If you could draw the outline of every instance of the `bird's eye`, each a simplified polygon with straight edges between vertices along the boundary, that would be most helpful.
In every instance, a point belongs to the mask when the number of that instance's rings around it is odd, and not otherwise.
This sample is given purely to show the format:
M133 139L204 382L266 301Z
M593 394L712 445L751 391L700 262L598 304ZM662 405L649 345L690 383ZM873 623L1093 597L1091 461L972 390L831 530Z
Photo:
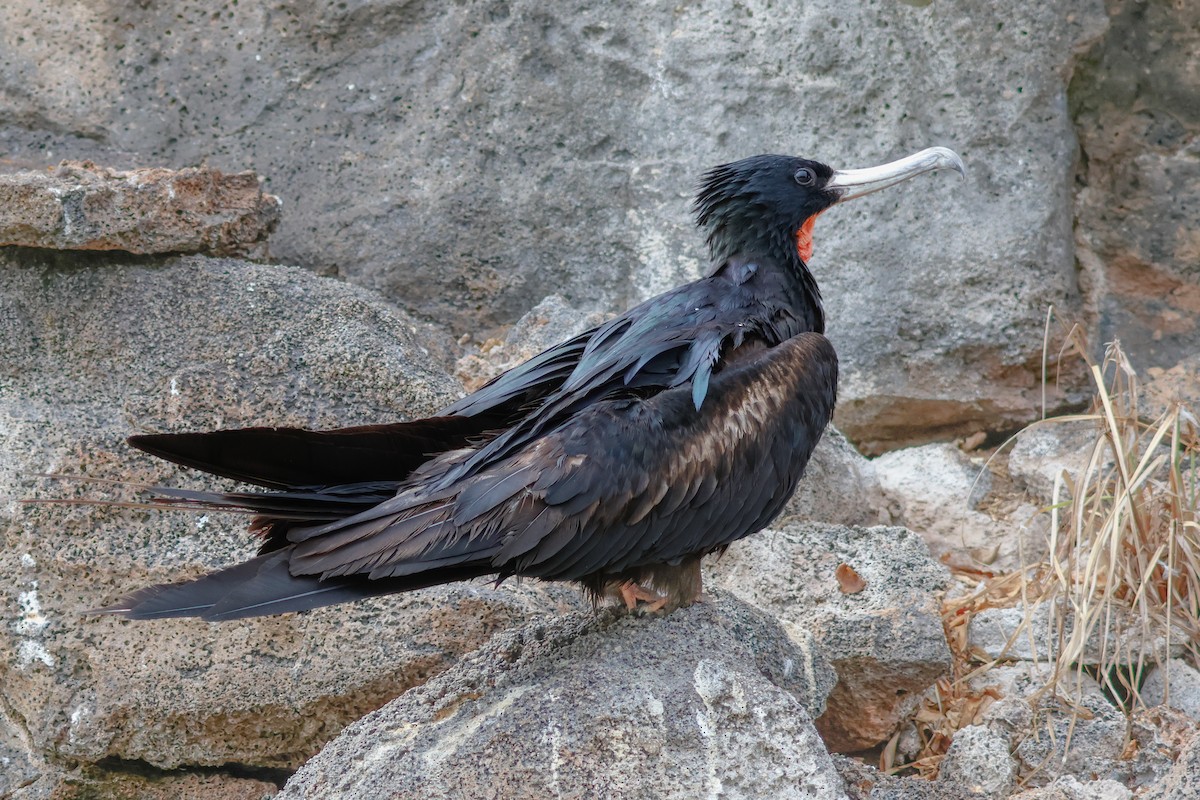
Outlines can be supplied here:
M812 186L816 179L815 173L810 169L806 167L801 167L794 173L794 178L797 183L802 186Z

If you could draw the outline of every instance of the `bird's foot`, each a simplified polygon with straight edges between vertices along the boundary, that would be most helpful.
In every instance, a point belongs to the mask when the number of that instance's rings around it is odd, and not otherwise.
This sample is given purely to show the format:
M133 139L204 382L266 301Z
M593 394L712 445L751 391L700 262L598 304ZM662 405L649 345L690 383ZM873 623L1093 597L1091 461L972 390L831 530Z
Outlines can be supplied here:
M642 609L647 613L655 613L662 609L667 604L669 597L661 596L632 581L627 581L619 586L619 592L627 610L632 611L637 610L639 600L647 604Z

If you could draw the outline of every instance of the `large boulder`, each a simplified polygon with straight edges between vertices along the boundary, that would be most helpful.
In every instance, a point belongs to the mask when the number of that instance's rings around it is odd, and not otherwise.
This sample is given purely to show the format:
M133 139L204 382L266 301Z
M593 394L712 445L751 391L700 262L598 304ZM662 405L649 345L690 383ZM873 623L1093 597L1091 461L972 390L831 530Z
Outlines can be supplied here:
M611 613L569 615L501 634L449 671L352 725L290 779L279 800L336 797L346 800L563 797L751 798L845 798L841 781L812 722L833 682L833 673L814 648L798 648L775 620L732 599L724 598L683 609L665 617L617 617Z
M0 600L0 711L0 756L12 751L14 776L48 765L131 762L165 769L200 765L292 769L351 721L447 667L499 631L545 613L579 608L579 594L566 586L465 584L294 615L215 625L191 619L138 622L84 613L146 584L188 578L251 555L255 546L240 515L170 513L123 507L20 504L18 498L143 500L133 487L92 481L114 480L202 487L223 483L183 472L129 449L122 441L129 433L264 424L330 426L403 419L432 411L460 394L459 386L426 353L412 320L365 290L296 269L194 257L150 263L119 256L0 251L0 492ZM81 476L89 482L39 479L44 472Z
M208 3L120 0L93 8L62 0L15 0L0 7L0 30L22 32L6 39L0 86L6 109L0 130L7 165L43 166L68 156L118 167L209 165L227 171L256 170L286 209L271 248L276 257L368 285L460 334L513 322L552 290L599 310L619 309L705 271L707 255L689 220L689 198L701 170L758 152L799 152L845 168L877 163L934 143L957 147L968 164L969 178L929 177L833 211L820 224L814 269L823 285L844 373L838 426L868 452L927 438L1007 429L1034 416L1040 402L1041 322L1049 303L1068 315L1081 309L1072 240L1072 181L1077 148L1064 95L1077 52L1104 32L1102 1L954 7L920 2L849 4L823 0L783 13L766 0L597 4L496 0L479 4L374 2L229 5L216 14Z

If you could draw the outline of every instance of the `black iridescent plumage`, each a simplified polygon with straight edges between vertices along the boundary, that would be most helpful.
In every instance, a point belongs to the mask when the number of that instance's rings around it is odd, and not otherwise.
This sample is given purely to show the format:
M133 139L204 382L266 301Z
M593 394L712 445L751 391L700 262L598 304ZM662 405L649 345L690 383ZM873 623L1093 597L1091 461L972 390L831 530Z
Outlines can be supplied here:
M194 581L140 590L107 610L134 618L192 615L214 620L285 612L482 576L522 576L580 582L598 597L635 584L665 589L668 608L698 597L698 559L768 525L790 497L834 409L838 361L824 331L819 289L797 249L797 232L845 194L826 165L786 156L760 156L715 168L704 177L696 204L697 221L706 234L713 261L708 277L672 290L527 361L427 420L324 432L263 428L205 433L133 436L129 443L162 458L273 490L254 494L162 490L167 498L211 507L238 507L258 512L252 527L264 537L259 557Z

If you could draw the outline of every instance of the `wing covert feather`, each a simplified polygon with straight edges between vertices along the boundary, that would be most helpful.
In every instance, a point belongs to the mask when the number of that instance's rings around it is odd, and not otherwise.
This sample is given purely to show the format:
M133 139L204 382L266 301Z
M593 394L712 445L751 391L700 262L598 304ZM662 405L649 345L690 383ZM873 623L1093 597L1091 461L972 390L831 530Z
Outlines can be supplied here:
M373 577L416 574L427 565L433 568L488 565L493 572L569 580L656 563L672 563L697 552L715 549L758 529L777 513L790 494L833 411L836 358L827 340L819 334L802 334L714 374L707 403L698 414L685 385L644 399L621 399L594 404L517 454L434 494L400 495L379 507L386 512L351 518L343 529L332 529L299 544L291 562L293 572L341 576L366 571Z

